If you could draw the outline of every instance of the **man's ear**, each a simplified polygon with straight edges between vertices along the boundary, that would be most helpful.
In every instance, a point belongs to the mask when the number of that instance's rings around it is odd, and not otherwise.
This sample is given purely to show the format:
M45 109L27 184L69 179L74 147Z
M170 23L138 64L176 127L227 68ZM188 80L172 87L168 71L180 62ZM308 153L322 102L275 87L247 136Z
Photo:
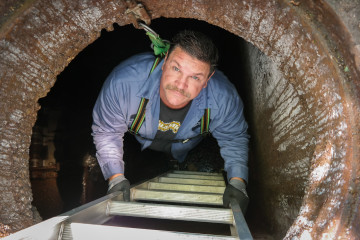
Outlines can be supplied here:
M209 75L208 79L207 79L205 84L203 88L206 88L208 82L215 72L215 70Z

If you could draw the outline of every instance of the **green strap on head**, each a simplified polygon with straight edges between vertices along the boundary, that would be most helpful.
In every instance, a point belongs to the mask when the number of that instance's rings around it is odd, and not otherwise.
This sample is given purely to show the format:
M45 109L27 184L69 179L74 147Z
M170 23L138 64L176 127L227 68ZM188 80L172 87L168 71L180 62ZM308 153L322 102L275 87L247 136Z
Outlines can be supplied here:
M160 57L164 57L166 54L170 47L170 43L167 41L162 40L159 36L157 36L152 33L147 31L146 34L147 35L148 35L152 43L152 48L153 46L154 53L156 56L160 55Z

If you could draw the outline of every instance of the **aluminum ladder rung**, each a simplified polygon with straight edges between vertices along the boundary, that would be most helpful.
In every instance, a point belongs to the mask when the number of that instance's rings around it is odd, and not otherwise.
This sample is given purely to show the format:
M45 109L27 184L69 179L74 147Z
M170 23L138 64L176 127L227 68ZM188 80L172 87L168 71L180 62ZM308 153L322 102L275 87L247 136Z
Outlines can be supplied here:
M159 177L158 180L160 182L166 183L170 183L189 184L198 185L217 186L225 186L225 182L224 181L216 180L212 180L194 179L185 179L177 178L163 177Z
M225 187L215 186L192 185L185 184L167 183L153 182L149 182L147 186L147 189L152 190L157 190L178 191L196 192L211 193L216 193L223 194L225 190Z
M209 180L213 180L224 181L223 176L205 175L188 174L174 173L169 173L164 176L169 177L175 178L192 179L198 179Z
M231 209L213 208L184 206L182 206L155 204L131 202L113 201L109 204L109 209L108 213L111 215L116 215L138 217L154 218L163 219L179 220L190 221L205 222L227 224L232 224L234 219Z
M212 173L204 172L188 171L187 171L176 170L172 171L172 173L181 174L188 174L199 175L214 176L224 176L220 173Z
M95 240L104 239L108 240L129 239L164 240L182 240L186 239L191 240L220 240L239 239L232 236L225 236L202 234L197 234L187 233L156 230L134 228L118 227L111 226L97 225L78 223L70 223L65 226L63 234L62 239L67 240Z
M141 200L154 201L169 202L186 203L199 204L218 205L222 205L222 194L202 193L180 192L172 192L156 190L134 189L131 193L132 199L136 201Z

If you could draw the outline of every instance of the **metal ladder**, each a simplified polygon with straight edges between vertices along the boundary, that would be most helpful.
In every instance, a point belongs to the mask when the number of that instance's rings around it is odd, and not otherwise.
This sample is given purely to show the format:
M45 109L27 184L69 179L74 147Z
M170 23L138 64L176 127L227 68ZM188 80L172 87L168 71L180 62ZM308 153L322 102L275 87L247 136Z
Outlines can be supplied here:
M20 231L3 239L55 239L59 240L98 239L102 240L113 239L164 239L168 240L179 239L192 239L196 240L207 239L253 239L240 209L236 202L231 202L231 209L222 208L222 196L225 189L225 183L222 175L218 173L209 173L185 171L172 171L130 188L131 202L122 202L122 193L112 193L94 201ZM165 225L168 229L161 229ZM187 231L178 230L179 227ZM215 234L211 232L215 229Z

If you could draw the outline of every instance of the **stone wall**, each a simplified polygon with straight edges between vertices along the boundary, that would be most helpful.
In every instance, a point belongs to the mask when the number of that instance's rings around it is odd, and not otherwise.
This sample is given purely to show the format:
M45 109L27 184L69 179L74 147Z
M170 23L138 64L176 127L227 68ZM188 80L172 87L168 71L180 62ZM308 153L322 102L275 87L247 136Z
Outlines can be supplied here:
M253 109L251 123L255 148L258 149L254 166L255 179L266 201L267 220L272 222L272 227L276 236L284 236L297 239L311 237L315 239L340 237L351 239L359 235L359 141L359 67L358 36L344 13L336 1L300 1L236 1L167 1L145 0L144 4L153 18L164 17L192 18L205 21L223 28L256 46L262 53L250 49L251 81L251 98ZM99 36L101 29L111 29L114 22L122 26L130 23L129 16L124 14L126 7L123 1L89 0L72 1L68 0L37 1L33 0L13 1L6 0L1 3L0 34L0 108L3 113L0 117L0 188L2 195L0 207L0 222L9 225L15 231L33 224L34 219L31 207L32 196L30 187L28 162L31 131L39 107L37 100L46 95L54 84L56 77L78 53ZM353 6L358 7L357 1L349 1Z

